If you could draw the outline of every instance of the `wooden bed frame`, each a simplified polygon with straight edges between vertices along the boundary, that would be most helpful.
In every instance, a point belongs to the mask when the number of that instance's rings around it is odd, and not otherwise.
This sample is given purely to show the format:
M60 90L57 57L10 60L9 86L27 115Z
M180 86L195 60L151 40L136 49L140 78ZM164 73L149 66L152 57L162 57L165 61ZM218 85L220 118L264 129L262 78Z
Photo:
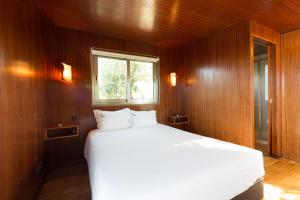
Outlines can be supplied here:
M262 178L258 180L257 179L256 183L247 190L244 192L233 198L232 200L259 200L263 199L264 192L263 190L264 186L263 185L264 179Z

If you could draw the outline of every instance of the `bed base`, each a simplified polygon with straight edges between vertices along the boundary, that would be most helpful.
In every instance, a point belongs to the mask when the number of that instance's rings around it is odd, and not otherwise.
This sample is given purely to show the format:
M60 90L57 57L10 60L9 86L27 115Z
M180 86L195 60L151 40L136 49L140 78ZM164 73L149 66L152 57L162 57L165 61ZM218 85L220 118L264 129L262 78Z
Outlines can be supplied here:
M263 184L264 180L265 179L261 178L252 186L249 189L235 197L231 200L259 200L263 199L264 193L263 188L264 188Z

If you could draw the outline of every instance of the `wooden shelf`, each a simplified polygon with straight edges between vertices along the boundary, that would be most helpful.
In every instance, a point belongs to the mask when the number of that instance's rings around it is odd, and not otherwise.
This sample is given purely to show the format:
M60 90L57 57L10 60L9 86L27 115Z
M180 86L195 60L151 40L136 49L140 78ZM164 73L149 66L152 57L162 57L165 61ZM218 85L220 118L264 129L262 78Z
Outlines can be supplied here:
M178 115L169 115L168 118L168 123L172 124L173 125L181 124L185 124L189 123L189 116L187 115L182 115L176 114Z
M79 128L77 124L73 124L69 123L70 124L58 124L50 127L46 129L45 134L45 140L50 140L63 138L76 137L79 135Z

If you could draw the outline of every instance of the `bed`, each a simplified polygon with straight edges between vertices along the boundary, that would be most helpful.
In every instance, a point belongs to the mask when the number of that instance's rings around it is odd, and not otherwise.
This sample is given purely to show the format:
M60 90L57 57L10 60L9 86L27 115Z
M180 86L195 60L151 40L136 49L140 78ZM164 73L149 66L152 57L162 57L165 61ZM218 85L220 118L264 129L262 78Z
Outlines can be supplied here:
M245 147L190 133L164 125L159 124L155 126L108 131L92 130L88 135L85 146L85 157L88 163L90 181L93 200L220 200L239 199L244 196L248 199L247 193L256 197L250 197L258 199L262 197L262 180L264 175L263 158L261 152Z

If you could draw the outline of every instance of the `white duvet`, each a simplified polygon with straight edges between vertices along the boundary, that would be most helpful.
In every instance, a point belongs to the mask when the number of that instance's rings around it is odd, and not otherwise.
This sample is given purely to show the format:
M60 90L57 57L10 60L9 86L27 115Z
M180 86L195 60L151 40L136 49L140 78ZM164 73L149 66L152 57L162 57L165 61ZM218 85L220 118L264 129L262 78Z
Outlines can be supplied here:
M89 170L89 174L93 200L228 200L247 190L251 186L259 179L264 176L263 159L261 152L248 148L197 135L160 124L156 126L139 128L126 129L103 132L96 130L91 131L88 136L85 147L85 156L88 162Z

